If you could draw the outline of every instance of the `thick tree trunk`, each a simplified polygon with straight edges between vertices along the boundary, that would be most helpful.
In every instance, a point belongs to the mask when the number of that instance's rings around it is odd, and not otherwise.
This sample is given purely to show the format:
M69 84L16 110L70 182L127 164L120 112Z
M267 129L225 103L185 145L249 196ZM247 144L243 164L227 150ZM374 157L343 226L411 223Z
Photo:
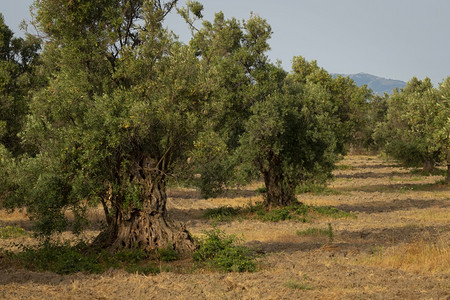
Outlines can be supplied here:
M423 166L423 171L426 172L430 172L434 170L435 166L435 162L431 159L428 159L424 161Z
M448 160L447 163L447 175L446 180L447 184L450 184L450 160Z
M127 209L121 199L112 200L114 216L106 230L99 235L94 243L102 247L114 250L139 248L149 252L156 251L157 249L170 247L180 253L185 254L193 252L196 247L195 243L192 237L182 224L176 222L169 217L166 209L167 197L165 185L165 176L140 172L142 192L142 205L138 208ZM144 173L148 175L155 175L150 177L144 176Z
M264 200L264 204L267 208L278 207L282 207L287 206L291 204L296 201L295 192L295 187L288 184L284 181L283 173L281 167L281 162L276 156L272 156L269 162L269 168L263 171L263 175L265 183L266 189Z

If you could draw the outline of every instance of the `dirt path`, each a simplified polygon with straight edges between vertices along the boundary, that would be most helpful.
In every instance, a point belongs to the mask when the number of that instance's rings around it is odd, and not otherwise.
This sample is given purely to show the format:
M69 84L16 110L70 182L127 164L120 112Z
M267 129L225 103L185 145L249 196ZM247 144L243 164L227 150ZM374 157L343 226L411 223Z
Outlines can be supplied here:
M334 219L320 218L308 223L289 221L273 223L248 220L219 223L218 227L230 234L243 235L247 244L262 253L260 270L254 273L214 273L178 274L170 272L151 276L144 276L113 270L100 275L77 274L65 276L14 269L9 266L0 266L0 299L345 299L450 299L450 187L433 185L443 177L414 175L408 170L391 165L371 156L350 156L345 159L331 186L333 193L318 195L306 194L298 197L303 203L314 205L332 205L342 210L357 213L357 219ZM240 206L260 200L253 191L259 186L255 185L227 197L211 200L201 200L195 191L177 190L171 191L170 211L175 218L186 221L188 228L194 235L211 228L211 222L200 217L204 209L226 205ZM334 234L333 242L326 237L304 237L296 235L296 231L312 227L325 228L329 222L332 226ZM27 223L20 214L7 216L1 212L1 224L20 224L26 228ZM3 240L0 247L8 247L11 241Z

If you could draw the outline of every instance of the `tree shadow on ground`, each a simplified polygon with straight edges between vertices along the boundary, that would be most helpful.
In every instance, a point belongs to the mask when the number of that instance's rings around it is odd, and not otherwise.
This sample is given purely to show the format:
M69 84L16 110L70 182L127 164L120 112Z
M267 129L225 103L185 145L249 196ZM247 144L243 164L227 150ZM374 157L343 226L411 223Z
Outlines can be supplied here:
M190 190L175 188L167 190L167 194L169 198L182 199L206 199L201 196L200 191L194 190ZM258 195L254 189L227 189L222 193L215 197L218 198L227 198L232 199L254 197Z
M341 191L347 192L356 191L372 193L378 192L385 193L405 193L409 191L442 191L449 190L450 192L450 187L445 185L441 185L433 183L425 184L417 184L400 183L396 184L387 184L367 185L352 187L338 187L334 189Z
M399 164L387 164L383 163L377 164L360 164L356 163L351 166L355 169L375 169L394 168L405 168Z
M257 240L255 241L250 241L244 244L244 246L248 247L253 250L257 253L262 254L277 253L281 252L291 254L298 251L309 251L316 250L324 246L324 242L313 241L299 242L290 242L272 241L262 242Z
M397 177L403 177L407 178L412 176L411 175L410 173L392 172L383 172L381 173L377 172L373 172L369 171L371 172L355 172L351 174L338 174L333 177L338 178L348 179L359 178L384 178L396 176Z
M436 207L443 208L450 207L450 201L444 200L417 200L408 198L404 200L394 200L390 202L380 201L376 201L353 205L343 204L335 207L338 209L348 212L361 212L370 214L373 213L378 213L399 211L403 211L412 209L416 208L420 209L424 209L432 207Z
M393 246L402 243L408 243L420 240L433 242L442 237L442 233L449 232L450 230L450 224L439 226L421 226L413 224L411 225L406 225L401 227L387 228L373 228L356 231L342 231L336 232L337 238L343 242L356 246L356 245L367 246L379 245L388 246Z

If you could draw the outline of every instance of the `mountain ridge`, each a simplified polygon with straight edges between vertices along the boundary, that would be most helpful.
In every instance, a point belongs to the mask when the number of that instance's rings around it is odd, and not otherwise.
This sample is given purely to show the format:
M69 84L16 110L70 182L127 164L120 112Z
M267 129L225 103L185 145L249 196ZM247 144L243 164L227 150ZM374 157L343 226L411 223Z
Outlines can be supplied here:
M385 93L392 94L394 89L398 88L399 89L406 87L406 82L400 80L390 79L385 78L377 76L362 72L355 74L332 74L333 77L341 76L350 78L359 86L367 85L367 87L371 89L376 94L382 95Z

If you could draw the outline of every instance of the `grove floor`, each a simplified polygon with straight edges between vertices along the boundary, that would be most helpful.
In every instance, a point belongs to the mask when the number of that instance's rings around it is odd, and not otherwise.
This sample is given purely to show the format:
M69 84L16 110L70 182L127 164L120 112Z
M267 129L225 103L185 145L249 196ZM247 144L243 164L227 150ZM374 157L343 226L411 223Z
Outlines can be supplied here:
M0 299L450 299L450 186L434 184L444 178L437 176L422 176L373 156L354 156L347 156L342 162L328 193L299 195L298 199L307 205L332 205L341 210L355 213L357 218L337 219L320 217L306 223L297 221L263 222L256 220L241 220L217 223L217 227L228 233L243 237L244 243L261 253L259 271L252 273L215 273L207 271L188 273L163 272L157 275L145 276L114 269L100 275L79 273L63 276L47 272L39 273L0 264ZM254 191L262 185L254 184L243 190L231 192L225 197L207 200L201 199L195 190L175 189L170 190L169 211L173 218L184 222L192 234L201 235L203 231L211 229L212 221L201 217L205 209L227 205L234 206L243 206L263 200ZM20 212L9 214L0 210L0 226L18 225L26 229L31 225ZM313 227L326 229L330 222L335 238L331 241L327 236L298 236L295 232ZM15 249L15 243L36 243L30 237L11 240L0 240L0 248ZM91 217L101 223L101 211L93 211ZM91 237L98 233L95 227L86 236Z

